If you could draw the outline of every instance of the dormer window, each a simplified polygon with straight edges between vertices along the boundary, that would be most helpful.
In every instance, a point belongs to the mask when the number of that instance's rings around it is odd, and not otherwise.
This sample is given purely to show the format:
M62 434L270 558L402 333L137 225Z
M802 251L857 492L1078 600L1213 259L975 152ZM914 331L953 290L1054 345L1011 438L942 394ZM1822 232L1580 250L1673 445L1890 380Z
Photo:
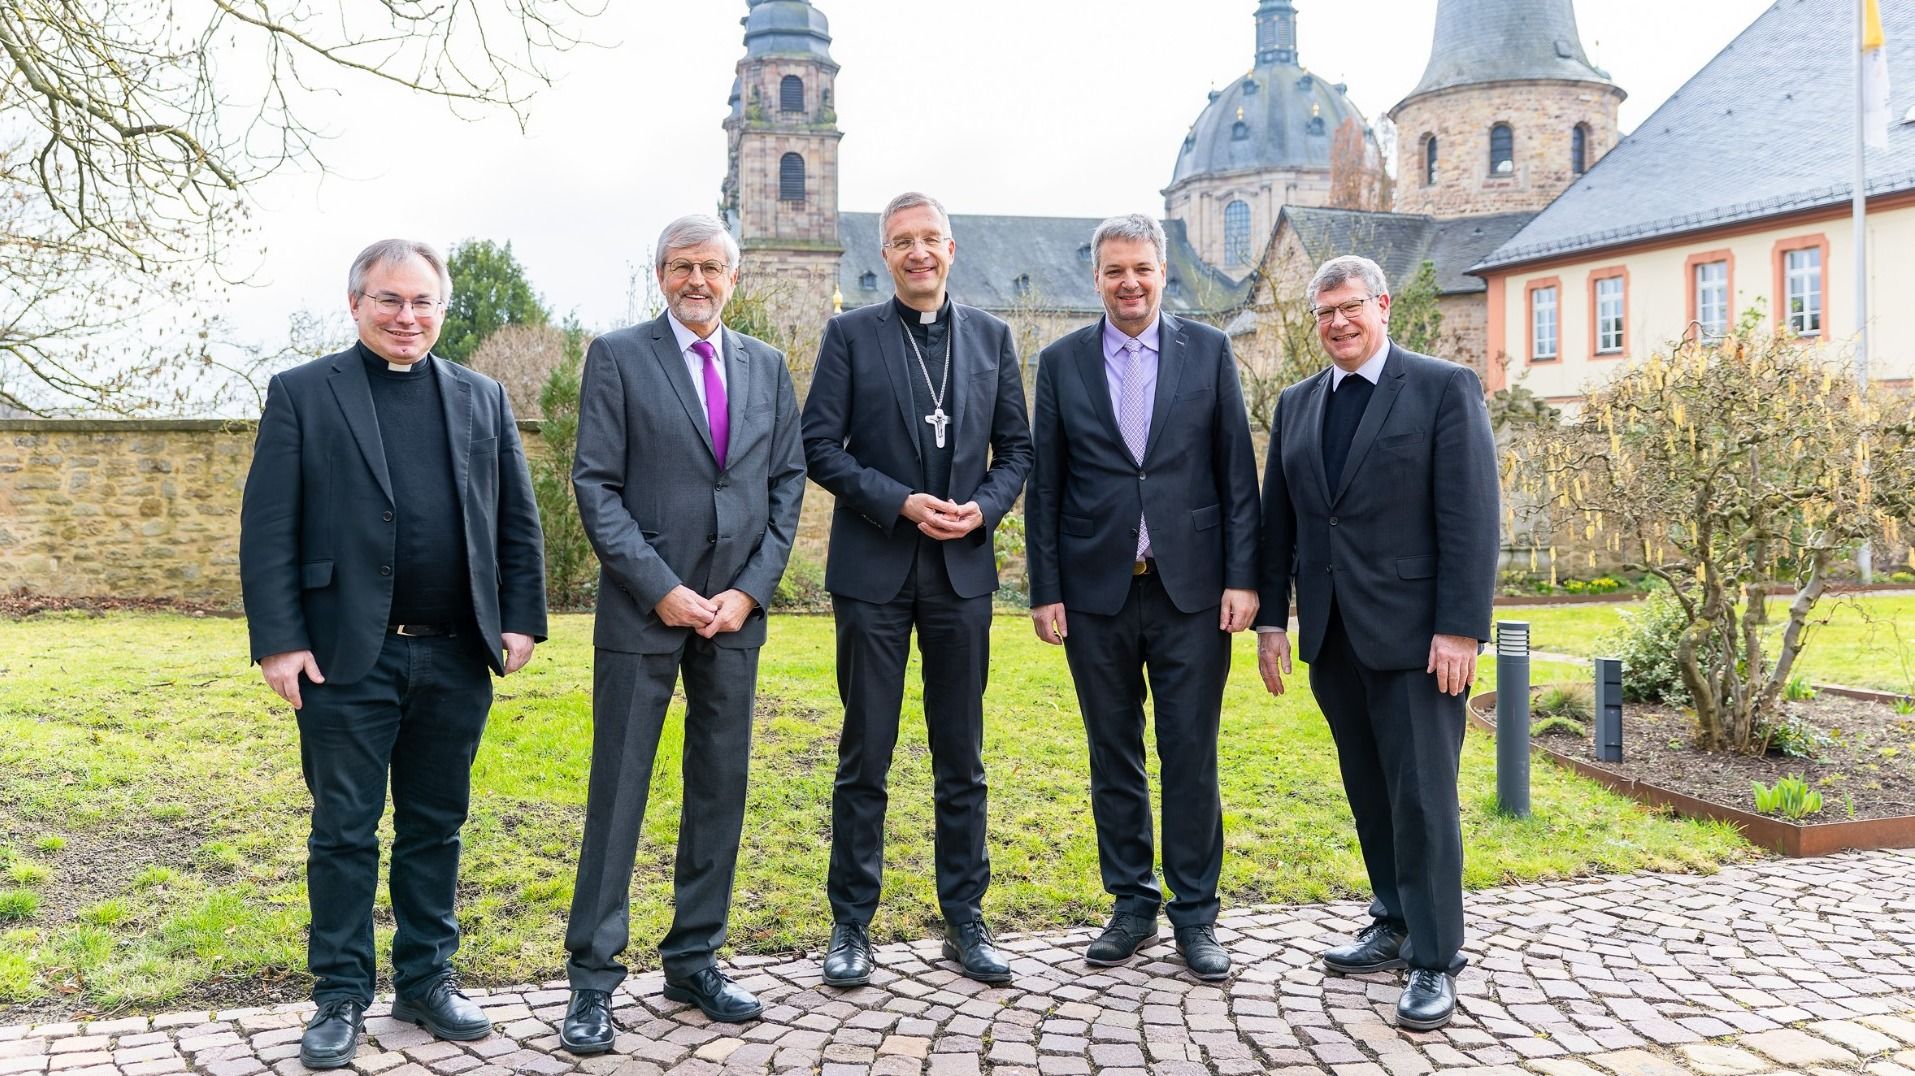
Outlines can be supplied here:
M1305 73L1296 81L1296 86L1299 90L1308 91L1314 88L1314 79L1312 74Z
M1249 137L1249 126L1244 122L1239 120L1232 126L1232 141L1246 141Z
M1259 84L1253 79L1246 78L1242 84L1242 91L1245 96L1255 95L1259 90Z
M1031 279L1029 273L1022 273L1013 280L1013 290L1016 295L1023 296L1028 295L1031 290Z
M1325 133L1326 126L1324 119L1319 115L1311 117L1307 123L1307 132L1312 135L1321 135Z
M1092 247L1088 242L1080 246L1077 251L1078 259L1083 262L1088 263L1092 260L1093 251Z
M862 291L875 291L877 288L877 278L874 271L867 270L859 277L859 285Z

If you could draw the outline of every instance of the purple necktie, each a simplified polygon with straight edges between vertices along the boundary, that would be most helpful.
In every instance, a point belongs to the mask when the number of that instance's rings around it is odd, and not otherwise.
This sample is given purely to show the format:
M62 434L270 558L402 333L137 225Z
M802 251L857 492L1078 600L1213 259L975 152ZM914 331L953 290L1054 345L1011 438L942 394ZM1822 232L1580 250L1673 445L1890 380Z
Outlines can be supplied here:
M1142 374L1143 359L1141 342L1133 338L1124 340L1123 348L1129 353L1120 392L1119 427L1127 448L1137 464L1141 466L1146 448L1150 401L1146 399ZM1151 549L1146 520L1140 516L1136 554L1140 561Z
M728 403L725 389L718 372L713 344L706 340L698 340L691 345L691 350L703 358L703 378L708 419L715 460L721 470L725 467L728 444Z

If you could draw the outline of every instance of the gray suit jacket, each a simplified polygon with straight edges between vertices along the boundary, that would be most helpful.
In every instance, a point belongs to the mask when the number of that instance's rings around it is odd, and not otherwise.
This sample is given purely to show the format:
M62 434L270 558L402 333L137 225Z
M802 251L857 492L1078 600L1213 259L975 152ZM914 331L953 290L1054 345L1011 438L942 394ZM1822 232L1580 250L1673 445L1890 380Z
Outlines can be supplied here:
M1259 626L1286 624L1294 584L1304 661L1315 662L1334 601L1359 662L1377 670L1424 669L1434 633L1489 639L1500 540L1497 454L1479 379L1470 368L1411 352L1392 344L1379 381L1355 432L1338 489L1328 487L1322 451L1324 413L1332 375L1327 369L1282 391L1274 417L1264 484Z
M765 641L765 610L784 570L797 526L805 478L796 396L783 355L759 340L722 328L730 428L727 467L718 469L706 418L667 317L601 335L588 348L583 377L577 446L572 475L582 522L602 565L594 641L599 648L636 653L674 653L691 631L662 624L653 607L681 583L707 598L729 588L749 594L758 604L739 631L716 637L718 645L752 649Z

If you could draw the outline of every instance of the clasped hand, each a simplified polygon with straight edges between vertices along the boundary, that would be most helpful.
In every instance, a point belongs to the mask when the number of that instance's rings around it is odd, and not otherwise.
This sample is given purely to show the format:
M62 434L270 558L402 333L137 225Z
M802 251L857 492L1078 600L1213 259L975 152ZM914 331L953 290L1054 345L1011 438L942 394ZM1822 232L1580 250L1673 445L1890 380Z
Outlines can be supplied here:
M729 589L707 599L681 583L655 605L655 612L662 622L672 627L689 628L708 640L720 634L738 631L757 604L752 597L737 589Z
M919 492L908 496L900 511L900 515L916 524L922 533L937 540L952 540L970 533L983 525L983 518L980 506L974 500L961 504Z

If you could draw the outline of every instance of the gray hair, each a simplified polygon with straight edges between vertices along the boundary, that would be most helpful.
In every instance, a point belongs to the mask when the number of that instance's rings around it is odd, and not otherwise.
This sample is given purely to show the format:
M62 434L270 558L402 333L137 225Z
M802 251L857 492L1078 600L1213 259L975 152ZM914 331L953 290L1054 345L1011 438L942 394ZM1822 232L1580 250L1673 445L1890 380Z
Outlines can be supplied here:
M1167 262L1167 242L1165 230L1155 218L1140 213L1133 213L1108 218L1097 226L1092 237L1093 259L1094 266L1101 266L1101 247L1108 240L1148 241L1153 245L1159 264Z
M419 257L434 269L439 279L442 301L450 301L452 284L445 260L435 247L421 241L394 238L378 241L366 247L354 260L349 271L349 296L364 296L366 278L375 266L402 263L412 257Z
M1306 302L1314 304L1318 295L1343 285L1353 279L1360 280L1373 296L1389 295L1386 277L1379 265L1371 259L1357 255L1344 255L1332 259L1321 266L1309 282L1305 293Z
M947 238L952 238L949 234L951 230L949 216L944 207L936 198L920 192L910 191L894 197L886 206L880 215L879 226L879 238L881 244L888 240L888 223L894 215L907 209L919 207L929 207L935 212L943 223Z
M736 240L723 223L711 215L695 213L683 216L669 223L660 234L655 247L655 270L662 272L671 252L701 245L715 238L721 239L731 269L737 269L740 259L740 249Z

